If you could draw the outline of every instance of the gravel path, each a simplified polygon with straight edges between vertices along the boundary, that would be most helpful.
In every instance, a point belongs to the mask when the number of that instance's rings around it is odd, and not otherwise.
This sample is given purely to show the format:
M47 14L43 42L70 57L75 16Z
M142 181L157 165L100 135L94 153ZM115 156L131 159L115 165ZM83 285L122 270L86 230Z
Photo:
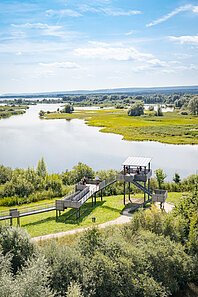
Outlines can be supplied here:
M87 230L90 229L91 226L88 227L80 228L57 233L53 234L43 235L44 236L33 237L31 240L35 242L37 242L45 240L54 239L63 237L67 235L71 235L79 233ZM119 225L123 224L128 223L131 221L132 214L129 213L127 209L125 210L124 210L122 215L121 216L114 220L110 221L97 225L97 227L102 229L103 228L114 225ZM165 202L164 207L165 212L170 212L174 207L174 205L172 204L166 203ZM159 202L158 204L157 202L156 205L159 209L160 205Z

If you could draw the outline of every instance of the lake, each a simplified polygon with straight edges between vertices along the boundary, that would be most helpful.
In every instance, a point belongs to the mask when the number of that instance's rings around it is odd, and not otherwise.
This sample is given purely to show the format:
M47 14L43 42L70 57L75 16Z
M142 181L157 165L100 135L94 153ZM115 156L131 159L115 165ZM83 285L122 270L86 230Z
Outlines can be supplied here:
M96 170L105 169L120 169L123 161L129 156L139 156L152 157L152 167L154 170L158 168L163 168L167 175L170 181L176 171L183 177L198 172L198 145L173 145L154 142L137 142L123 141L120 135L100 133L98 127L89 127L81 120L73 120L69 121L63 120L43 120L39 118L38 114L41 109L45 111L53 111L60 107L60 104L38 104L40 105L30 106L29 110L23 115L14 116L6 119L0 120L0 163L6 166L27 168L28 167L35 167L39 159L44 158L47 164L49 172L61 172L70 169L80 161L87 164Z

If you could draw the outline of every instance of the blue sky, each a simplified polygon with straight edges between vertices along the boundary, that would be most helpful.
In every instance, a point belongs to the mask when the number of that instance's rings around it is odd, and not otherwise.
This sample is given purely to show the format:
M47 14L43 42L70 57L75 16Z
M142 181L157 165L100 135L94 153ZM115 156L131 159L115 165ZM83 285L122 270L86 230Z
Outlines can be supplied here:
M198 85L198 1L170 0L161 1L157 0L64 0L34 1L0 0L0 61L1 65L0 80L0 94L14 92L35 92L126 87L142 87L163 86Z

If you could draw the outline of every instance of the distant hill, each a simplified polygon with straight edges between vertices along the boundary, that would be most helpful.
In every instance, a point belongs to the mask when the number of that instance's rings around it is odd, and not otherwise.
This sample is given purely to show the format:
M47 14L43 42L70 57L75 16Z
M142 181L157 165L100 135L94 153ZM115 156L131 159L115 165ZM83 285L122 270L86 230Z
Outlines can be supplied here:
M174 93L185 93L198 94L198 86L179 86L173 87L175 86L171 87L163 87L141 88L119 88L109 89L89 90L85 90L63 91L52 92L30 93L20 93L4 94L0 95L0 99L7 98L14 98L18 97L23 98L29 98L50 97L61 97L65 95L80 95L101 94L122 94L137 95L141 95L157 93L169 94Z

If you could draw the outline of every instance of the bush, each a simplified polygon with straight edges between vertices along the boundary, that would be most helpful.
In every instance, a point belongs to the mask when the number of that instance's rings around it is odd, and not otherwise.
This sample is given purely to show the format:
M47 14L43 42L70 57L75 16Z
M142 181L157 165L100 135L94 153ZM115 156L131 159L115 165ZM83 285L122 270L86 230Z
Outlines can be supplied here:
M128 111L128 115L131 116L140 116L144 114L144 103L142 102L135 102L135 103L131 105L130 109Z
M35 250L33 243L30 242L30 240L29 236L25 230L18 228L10 227L6 227L0 226L0 246L2 250L3 255L10 254L11 256L11 264L12 270L14 274L25 265L26 261L34 254Z

